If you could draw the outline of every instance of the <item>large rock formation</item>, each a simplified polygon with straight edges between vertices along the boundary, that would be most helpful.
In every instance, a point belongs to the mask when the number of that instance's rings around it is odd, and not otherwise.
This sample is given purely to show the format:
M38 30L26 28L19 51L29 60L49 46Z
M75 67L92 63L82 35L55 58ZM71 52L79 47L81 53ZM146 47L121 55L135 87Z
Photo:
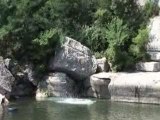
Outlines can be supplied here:
M89 49L90 48L88 48L84 46L80 43L70 38L66 37L64 43L61 48L60 48L56 51L55 55L50 61L49 68L54 71L63 72L67 74L71 77L75 79L76 80L81 80L85 79L96 72L97 66L95 57L94 57Z
M4 63L3 57L0 56L0 93L3 94L6 92L10 93L12 89L12 87L14 83L15 80L13 76L10 72L6 67Z
M153 103L160 104L160 72L139 72L137 73L105 73L105 76L109 76L107 77L111 79L111 81L109 85L109 91L111 96L111 100L116 101L136 102L141 103Z
M63 73L51 73L50 75L45 78L45 80L39 83L37 92L36 97L37 98L48 97L52 96L63 97L71 97L76 95L76 90L74 81L65 74Z

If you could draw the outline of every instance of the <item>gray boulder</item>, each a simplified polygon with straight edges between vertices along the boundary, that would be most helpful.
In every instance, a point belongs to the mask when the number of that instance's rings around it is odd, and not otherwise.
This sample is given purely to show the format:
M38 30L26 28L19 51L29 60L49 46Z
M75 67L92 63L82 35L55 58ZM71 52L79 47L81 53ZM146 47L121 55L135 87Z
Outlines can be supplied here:
M91 87L89 88L87 93L89 97L104 98L108 98L108 99L110 98L110 94L108 88L109 82L110 84L110 80L109 76L106 76L102 73L98 73L100 74L95 74L90 77L90 83Z
M3 94L6 92L10 93L12 89L12 87L14 83L15 80L13 76L10 72L6 67L4 62L3 57L0 56L0 93Z
M137 71L151 72L156 72L160 71L160 62L139 62L141 63L137 63L136 66Z
M76 92L75 88L74 84L75 85L74 81L67 76L66 74L62 73L51 73L50 75L45 78L45 80L39 83L36 97L38 98L39 97L45 97L43 96L49 97L53 96L62 97L68 97L75 96Z
M90 48L88 48L84 46L79 42L68 37L66 37L64 43L61 48L58 49L55 54L55 58L54 56L50 61L49 68L54 71L63 72L67 74L71 77L76 80L81 80L85 79L96 72L97 66L95 57L94 57L89 49Z

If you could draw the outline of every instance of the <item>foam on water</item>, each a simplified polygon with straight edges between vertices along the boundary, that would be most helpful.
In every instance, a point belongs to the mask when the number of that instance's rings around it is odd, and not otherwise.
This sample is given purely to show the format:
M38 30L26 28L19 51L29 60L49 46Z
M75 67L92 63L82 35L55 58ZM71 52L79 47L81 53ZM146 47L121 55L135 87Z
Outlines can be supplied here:
M91 99L86 99L72 98L49 98L50 101L53 101L57 103L69 104L80 105L90 105L96 102L97 101L89 100Z

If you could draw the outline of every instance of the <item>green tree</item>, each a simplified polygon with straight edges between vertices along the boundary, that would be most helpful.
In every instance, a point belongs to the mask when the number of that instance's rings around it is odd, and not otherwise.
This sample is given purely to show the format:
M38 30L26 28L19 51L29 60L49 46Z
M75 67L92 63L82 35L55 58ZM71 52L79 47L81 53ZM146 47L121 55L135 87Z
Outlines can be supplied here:
M146 27L148 17L146 17L148 13L145 14L146 9L143 9L136 4L136 1L132 0L35 0L37 1L29 0L0 0L0 55L6 57L10 57L19 61L28 62L28 61L32 62L36 66L43 66L42 69L47 66L48 60L49 60L48 56L53 55L56 47L61 41L64 36L68 36L78 40L91 49L95 53L103 54L106 52L108 58L115 68L115 70L122 70L128 65L135 55L134 49L129 51L130 46L138 46L140 43L135 43L133 39L139 34L138 29ZM137 60L139 60L143 57L138 57Z
M133 39L133 43L130 47L130 52L133 54L135 61L145 61L149 59L149 55L148 55L146 50L146 46L149 40L148 29L146 28L142 28L144 29L139 29L137 36L134 38Z
M106 33L108 41L108 45L109 44L106 52L106 56L111 64L112 64L112 70L114 71L118 71L123 69L127 66L126 61L128 60L129 56L127 52L128 52L128 51L125 46L128 40L129 36L128 29L127 25L123 24L123 21L122 20L118 18L114 18L108 26L107 25Z

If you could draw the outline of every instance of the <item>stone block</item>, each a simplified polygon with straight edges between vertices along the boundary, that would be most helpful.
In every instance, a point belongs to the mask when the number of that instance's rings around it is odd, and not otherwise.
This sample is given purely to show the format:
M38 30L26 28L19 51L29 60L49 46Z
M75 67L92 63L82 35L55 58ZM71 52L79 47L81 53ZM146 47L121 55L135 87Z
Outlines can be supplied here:
M151 72L155 72L160 71L160 62L139 62L141 63L137 63L136 66L137 71Z
M148 54L149 54L152 61L160 61L160 52L148 52Z

